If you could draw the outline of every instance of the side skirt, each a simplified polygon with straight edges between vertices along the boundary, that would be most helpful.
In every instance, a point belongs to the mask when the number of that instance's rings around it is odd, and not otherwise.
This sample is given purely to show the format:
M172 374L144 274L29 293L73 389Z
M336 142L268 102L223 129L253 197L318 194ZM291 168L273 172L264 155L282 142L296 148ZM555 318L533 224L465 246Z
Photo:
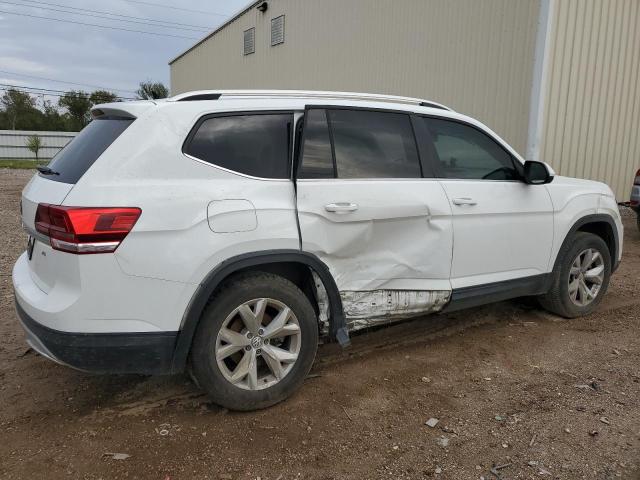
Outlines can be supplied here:
M342 303L349 331L354 331L374 326L388 324L405 319L437 312L441 310L447 303L450 297L451 291L395 290L386 290L380 289L371 291L340 291Z
M552 273L538 275L475 286L453 289L451 296L451 300L442 310L442 312L450 312L491 303L502 301L519 297L544 294L549 290L552 279Z

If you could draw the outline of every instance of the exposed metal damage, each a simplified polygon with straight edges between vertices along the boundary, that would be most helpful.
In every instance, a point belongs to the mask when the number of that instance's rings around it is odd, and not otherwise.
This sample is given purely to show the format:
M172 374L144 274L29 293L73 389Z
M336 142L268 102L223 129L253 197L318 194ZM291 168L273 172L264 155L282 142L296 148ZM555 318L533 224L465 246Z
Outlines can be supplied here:
M387 323L416 316L439 311L446 305L450 298L451 292L446 290L438 291L389 290L380 289L371 291L340 291L347 324L350 331Z
M451 292L447 290L426 291L422 290L405 290L379 289L368 291L340 291L343 309L349 332L369 327L390 323L412 317L440 311L450 300ZM320 278L315 272L311 271L315 287L314 291L318 307L320 330L323 335L329 333L329 299L325 288Z

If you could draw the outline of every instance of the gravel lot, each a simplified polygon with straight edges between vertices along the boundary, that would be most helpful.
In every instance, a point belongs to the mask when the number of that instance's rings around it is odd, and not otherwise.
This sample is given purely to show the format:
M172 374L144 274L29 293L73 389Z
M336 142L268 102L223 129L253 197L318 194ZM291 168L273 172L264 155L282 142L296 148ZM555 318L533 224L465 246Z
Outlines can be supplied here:
M302 390L288 401L265 411L238 414L215 407L186 377L92 376L64 368L28 351L14 313L10 274L14 261L24 249L26 238L20 228L18 198L32 171L0 170L0 234L4 242L0 255L0 479L260 479L264 480L370 478L503 479L640 479L640 279L640 236L630 211L625 211L625 257L598 312L588 317L569 321L544 313L525 301L508 302L449 315L427 317L357 336L346 352L333 345L322 346L313 371ZM432 417L439 420L434 428L424 424ZM122 460L111 452L131 455Z

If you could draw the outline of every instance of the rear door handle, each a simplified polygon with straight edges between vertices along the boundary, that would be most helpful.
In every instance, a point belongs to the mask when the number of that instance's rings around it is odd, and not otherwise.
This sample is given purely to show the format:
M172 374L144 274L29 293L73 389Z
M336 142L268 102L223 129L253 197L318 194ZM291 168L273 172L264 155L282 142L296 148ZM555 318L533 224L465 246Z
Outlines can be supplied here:
M352 212L358 210L358 205L354 203L342 202L335 202L337 203L332 203L325 205L325 211L329 212L341 214Z
M455 198L451 201L456 205L462 206L465 205L472 206L477 204L478 203L471 198L467 197L461 197L459 198Z

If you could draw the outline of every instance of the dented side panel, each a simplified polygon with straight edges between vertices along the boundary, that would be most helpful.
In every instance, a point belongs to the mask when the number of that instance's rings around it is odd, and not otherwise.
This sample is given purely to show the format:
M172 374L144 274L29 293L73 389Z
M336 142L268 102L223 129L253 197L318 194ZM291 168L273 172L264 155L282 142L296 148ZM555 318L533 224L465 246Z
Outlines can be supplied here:
M329 268L340 291L406 290L411 291L447 291L451 289L450 276L453 243L451 209L449 202L439 182L431 179L377 179L347 180L332 179L328 180L298 180L297 203L302 249L319 257ZM349 205L350 211L333 211L332 205Z

